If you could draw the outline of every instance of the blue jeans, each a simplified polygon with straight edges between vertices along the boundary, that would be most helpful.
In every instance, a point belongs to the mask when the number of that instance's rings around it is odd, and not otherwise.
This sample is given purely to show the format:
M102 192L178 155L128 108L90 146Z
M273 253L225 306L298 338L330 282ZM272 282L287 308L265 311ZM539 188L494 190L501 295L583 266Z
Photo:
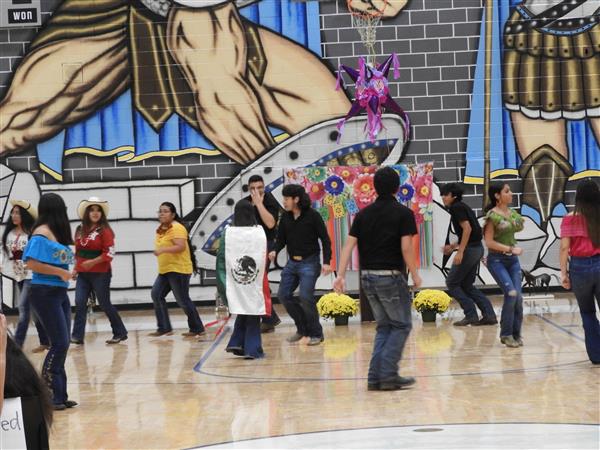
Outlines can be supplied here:
M51 389L54 404L63 404L68 400L67 387L67 378L65 368L65 362L70 341L70 305L67 293L67 288L46 285L32 284L29 291L29 300L34 310L37 314L50 340L50 348L43 363L42 376Z
M110 290L111 272L82 272L78 273L75 291L75 313L72 336L75 339L83 341L85 334L87 307L88 299L93 290L100 306L108 318L112 329L113 337L123 337L127 336L127 331L117 310L112 304L110 300Z
M255 358L260 358L264 356L261 339L260 328L260 316L246 315L237 315L234 326L234 330L227 346L228 347L241 347L245 355L251 356Z
M464 312L466 318L474 321L478 320L478 316L475 304L479 308L484 318L496 319L496 317L493 307L489 299L478 289L473 286L476 278L480 261L484 253L483 247L480 243L479 245L468 245L465 249L463 259L461 264L453 265L446 279L446 283L450 295L458 301Z
M399 363L408 336L412 328L411 309L411 301L406 279L401 275L378 275L362 274L361 279L362 287L371 307L377 325L373 351L368 372L368 383L375 383L388 381L398 376Z
M154 304L154 308L157 321L157 330L163 332L168 332L172 331L172 327L168 311L168 306L166 300L168 293L172 291L178 305L183 309L187 316L189 331L199 333L204 331L204 327L196 308L189 295L189 286L191 275L172 272L163 274L159 274L155 281L151 291L151 296Z
M278 297L285 307L288 313L293 319L297 329L297 333L304 336L323 338L323 332L319 320L314 293L316 281L320 275L321 267L319 259L319 253L299 261L289 260L281 273ZM299 286L299 298L294 300L293 293Z
M600 363L600 325L596 315L595 304L600 308L600 254L589 258L579 257L571 257L569 267L570 277L572 290L576 297L579 306L584 332L586 349L590 360L596 364Z
M500 336L505 337L512 336L516 339L521 338L521 330L523 319L523 302L521 285L522 275L519 260L517 256L489 252L487 260L487 266L491 274L504 294L504 300L501 315L501 329Z
M17 283L19 290L19 317L15 332L15 341L19 347L23 346L26 336L31 316L33 315L34 324L37 330L40 345L49 346L49 341L45 331L39 320L35 311L31 311L31 307L28 296L31 284L29 280L24 280Z

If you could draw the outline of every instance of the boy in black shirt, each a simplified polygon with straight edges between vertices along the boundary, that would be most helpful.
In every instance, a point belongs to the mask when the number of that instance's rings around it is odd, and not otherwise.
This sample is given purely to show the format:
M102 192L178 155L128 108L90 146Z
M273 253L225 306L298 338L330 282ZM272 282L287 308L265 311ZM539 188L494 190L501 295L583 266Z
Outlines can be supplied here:
M278 297L296 324L297 330L295 334L287 339L290 343L298 341L306 336L310 338L307 345L319 345L324 339L314 296L315 284L320 274L326 275L331 273L330 260L332 255L331 242L323 220L319 213L311 208L309 198L302 186L293 184L284 186L282 192L285 211L281 217L274 251L269 253L269 257L273 262L277 253L287 246L289 259L281 274ZM319 260L320 249L319 240L321 241L323 252L323 263L322 270ZM293 299L293 293L299 286L299 300Z
M378 170L374 177L374 183L378 196L377 200L356 215L341 256L338 268L338 276L333 284L337 293L346 290L344 277L354 247L358 244L361 273L361 283L373 312L377 325L374 347L368 374L368 390L397 390L415 383L414 377L403 377L398 375L399 362L408 336L412 327L411 316L411 301L406 276L406 266L410 272L415 286L419 287L421 283L416 264L413 251L412 237L417 233L414 215L410 209L397 202L395 195L399 188L399 177L395 170L390 167L385 167Z
M450 212L453 228L459 239L459 243L445 246L443 250L445 255L450 255L456 248L458 251L454 258L452 267L446 279L446 284L450 295L458 301L465 314L465 318L454 323L455 326L480 325L490 325L497 324L496 316L490 300L478 289L474 287L480 261L484 254L482 243L482 231L473 211L469 206L462 202L463 188L457 183L450 183L440 189L441 196L444 204ZM481 311L483 317L479 320L475 304Z
M258 224L262 226L267 239L267 246L268 252L272 251L275 245L277 220L278 221L280 207L277 201L271 193L266 193L263 178L259 175L252 175L248 181L248 189L251 194L245 198L252 203L254 207L255 216ZM261 332L266 333L273 332L275 328L281 321L276 312L275 308L272 308L271 316L263 316L261 326ZM270 260L267 260L266 272L269 271Z

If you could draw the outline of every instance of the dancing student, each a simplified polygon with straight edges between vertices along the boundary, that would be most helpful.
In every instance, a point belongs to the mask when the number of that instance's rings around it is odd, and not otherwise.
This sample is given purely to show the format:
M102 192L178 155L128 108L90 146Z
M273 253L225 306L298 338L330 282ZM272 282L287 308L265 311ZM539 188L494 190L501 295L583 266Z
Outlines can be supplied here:
M233 224L225 230L220 242L216 264L218 292L228 305L230 313L237 314L232 335L227 346L226 351L249 360L264 357L261 339L260 320L262 315L268 314L271 307L271 302L266 268L267 264L267 239L262 227L257 224L253 204L244 199L235 204ZM244 255L242 262L239 255Z
M412 328L411 311L411 301L406 276L406 268L408 268L415 286L419 287L421 283L413 250L413 237L417 232L413 211L397 202L395 195L400 187L399 177L396 171L390 167L383 167L374 174L374 185L378 196L375 202L362 210L355 216L345 245L342 252L338 268L338 275L334 283L334 289L338 292L345 292L345 274L354 247L358 245L362 287L372 309L377 325L377 329L368 374L368 390L398 390L416 383L414 377L403 377L398 374L399 364L406 341Z
M6 276L14 278L17 283L19 295L19 317L15 332L15 341L19 347L23 347L32 314L39 340L39 345L31 351L37 353L49 349L49 341L45 331L35 313L31 311L31 306L28 300L28 295L32 274L25 266L22 259L23 252L28 242L37 214L35 207L29 202L22 200L9 200L12 207L9 219L6 224L2 237L2 254L3 258L2 273Z
M53 409L62 410L76 406L76 402L68 400L66 371L64 366L69 346L70 324L70 306L67 290L72 275L69 266L73 261L73 254L69 246L73 244L70 227L65 204L61 197L53 193L48 193L41 196L38 206L39 217L34 225L32 235L24 252L23 259L33 272L29 294L29 299L43 326L50 340L50 348L43 363L42 376L52 391Z
M173 334L166 299L167 294L172 291L177 303L187 315L189 331L182 333L183 337L193 337L205 334L205 329L200 317L189 295L189 285L192 274L197 271L195 257L191 250L187 229L180 220L174 205L169 202L163 202L159 208L158 214L160 224L156 231L154 256L157 256L159 273L152 288L151 292L157 323L157 330L148 335L156 337Z
M331 242L321 215L310 206L310 200L303 187L294 184L284 186L282 190L283 202L285 211L280 220L275 247L268 255L272 262L278 253L286 246L289 258L281 274L278 296L296 325L296 333L286 339L291 343L299 341L304 337L309 337L307 345L319 345L324 339L322 328L319 319L314 293L316 281L320 275L327 275L331 273L330 261L332 255ZM322 269L319 260L320 252L319 239L321 243L323 255L323 264ZM293 299L293 293L299 286L299 299Z
M6 373L4 385L4 399L18 398L21 404L22 420L27 449L49 449L49 429L52 423L52 417L53 413L49 390L31 363L16 343L9 336L6 341Z
M488 190L489 202L486 212L484 230L485 243L489 251L487 259L487 268L504 294L500 325L500 340L505 346L513 348L523 346L521 331L523 318L523 301L521 287L522 274L518 256L522 254L522 249L516 245L515 233L523 230L524 222L520 215L509 207L512 202L513 194L508 184L491 184Z
M443 202L450 214L453 227L458 237L458 244L446 245L443 250L445 255L450 255L454 250L458 250L452 262L451 269L446 279L446 283L450 295L458 301L465 314L464 318L454 323L453 326L482 325L493 325L498 323L491 301L478 289L474 285L477 275L480 262L484 254L484 249L482 243L482 230L473 210L462 201L463 189L459 183L449 183L442 187L440 191ZM480 309L482 316L481 320L479 319L476 306Z
M591 180L584 180L577 186L574 211L562 219L561 230L560 263L562 284L565 289L572 289L578 303L584 331L586 348L589 359L595 365L600 365L600 326L596 313L596 303L600 309L600 190L597 184Z
M267 245L269 253L275 248L276 230L280 207L277 201L271 193L265 192L265 187L263 178L259 175L252 175L248 181L248 187L250 194L244 199L252 203L257 223L263 228L267 239ZM271 310L271 316L263 316L261 323L261 332L264 333L274 332L275 328L281 321L273 307ZM267 265L266 272L268 272L271 260L267 260Z
M84 341L88 303L88 298L93 290L101 308L108 318L112 329L112 338L107 340L106 344L116 344L127 339L128 333L118 312L111 302L110 297L110 285L112 274L111 263L114 256L114 233L108 222L109 203L96 197L91 197L81 202L78 207L78 214L82 222L77 228L75 234L75 258L76 262L72 277L76 279L75 296L75 315L71 340L73 344L83 345Z

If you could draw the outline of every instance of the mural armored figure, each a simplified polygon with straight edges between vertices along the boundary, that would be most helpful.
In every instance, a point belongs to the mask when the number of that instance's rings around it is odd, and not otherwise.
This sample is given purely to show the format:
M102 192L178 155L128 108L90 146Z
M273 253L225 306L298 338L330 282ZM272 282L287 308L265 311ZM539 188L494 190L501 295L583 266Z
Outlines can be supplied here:
M565 215L564 194L567 180L577 180L589 176L600 176L600 17L600 0L494 0L492 9L493 16L490 34L492 67L489 81L485 81L484 56L485 52L486 18L484 14L476 69L467 155L466 182L480 183L484 176L518 175L523 181L521 201L522 214L528 216L545 229L551 217L559 217ZM488 127L490 139L490 174L483 174L483 127ZM492 97L489 123L483 125L483 93L487 84Z

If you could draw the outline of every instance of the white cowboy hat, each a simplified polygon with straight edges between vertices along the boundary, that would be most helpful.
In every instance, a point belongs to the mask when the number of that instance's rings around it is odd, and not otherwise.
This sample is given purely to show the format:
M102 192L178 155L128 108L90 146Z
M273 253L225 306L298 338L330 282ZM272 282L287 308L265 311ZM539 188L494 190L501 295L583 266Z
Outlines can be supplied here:
M105 217L108 217L109 210L109 206L108 202L97 197L90 197L86 200L81 201L78 207L78 212L79 218L83 220L84 213L88 207L92 205L96 205L100 207L103 211Z
M10 204L14 207L15 206L19 206L25 210L32 216L34 220L37 219L38 215L37 210L31 203L25 200L10 200Z

